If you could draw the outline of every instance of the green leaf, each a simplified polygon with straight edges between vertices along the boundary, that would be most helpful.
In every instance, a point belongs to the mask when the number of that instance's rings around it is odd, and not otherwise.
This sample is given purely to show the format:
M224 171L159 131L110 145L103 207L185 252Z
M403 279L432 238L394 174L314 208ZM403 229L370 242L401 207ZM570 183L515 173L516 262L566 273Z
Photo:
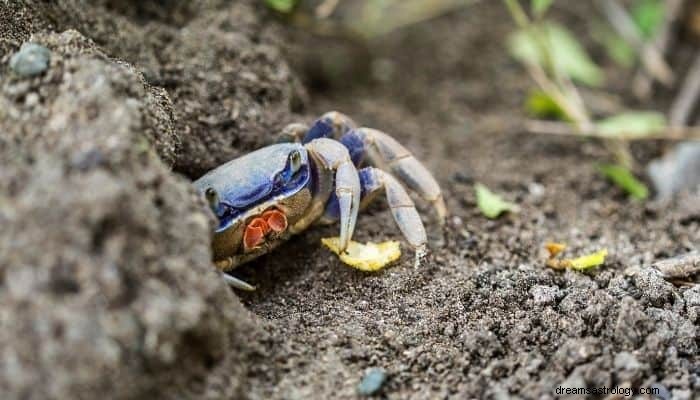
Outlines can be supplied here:
M625 139L642 137L657 133L665 129L667 124L665 116L659 112L645 111L628 111L596 122L596 126L599 133L604 136L625 138Z
M299 0L265 0L265 4L270 8L278 12L285 13L290 13L294 8Z
M518 212L518 206L504 200L498 195L493 193L485 186L477 182L474 187L476 192L476 196L477 206L485 216L491 219L497 218L498 216L507 211L514 212Z
M590 254L573 259L569 260L571 268L580 271L584 271L598 266L603 264L608 253L606 248L599 251L591 254Z
M547 70L546 60L551 60L559 71L574 80L590 86L600 86L604 81L603 71L591 60L584 48L570 32L560 25L552 23L545 24L514 32L508 39L508 49L512 56L522 63L540 65Z
M531 0L531 9L533 14L538 18L543 16L552 4L554 0Z
M603 164L598 166L600 173L616 185L627 193L633 198L639 200L643 200L647 198L649 193L647 186L636 178L628 169L623 166L615 164Z
M619 34L614 31L607 25L599 21L593 21L590 33L592 38L603 46L608 56L619 65L625 68L630 68L634 66L637 56L637 55L633 47L626 42Z
M543 91L536 90L531 92L526 99L525 107L527 112L534 117L555 119L565 121L570 121L570 119L565 112L553 98Z
M665 16L665 11L664 0L636 0L633 4L630 13L632 17L643 36L647 39L654 37L664 20Z

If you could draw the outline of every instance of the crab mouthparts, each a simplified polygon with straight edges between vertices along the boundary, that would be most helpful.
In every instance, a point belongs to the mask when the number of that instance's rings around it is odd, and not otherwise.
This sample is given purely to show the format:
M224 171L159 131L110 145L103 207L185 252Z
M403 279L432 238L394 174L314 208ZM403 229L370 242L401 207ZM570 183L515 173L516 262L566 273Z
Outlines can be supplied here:
M253 218L248 224L245 229L243 238L244 252L248 252L258 247L265 242L265 238L270 234L278 234L286 230L288 223L285 214L278 210L273 209L264 212L260 215Z

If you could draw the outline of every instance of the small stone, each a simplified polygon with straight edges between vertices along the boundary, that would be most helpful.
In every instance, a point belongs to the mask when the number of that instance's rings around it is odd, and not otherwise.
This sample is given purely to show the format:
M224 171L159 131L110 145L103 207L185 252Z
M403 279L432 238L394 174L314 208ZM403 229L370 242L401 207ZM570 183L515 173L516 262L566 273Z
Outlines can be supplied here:
M693 395L690 390L691 389L673 389L671 395L666 399L681 400L691 400L691 399Z
M364 377L358 386L358 394L366 396L370 396L377 393L380 390L386 379L386 374L384 370L380 368L372 368L368 370Z
M640 369L641 365L633 354L629 352L621 352L616 355L614 361L614 365L616 369L622 369L633 370Z
M659 383L654 383L650 385L650 389L656 389L658 392L653 396L656 398L663 400L671 400L672 396L670 392L663 384Z
M694 285L693 287L685 291L683 294L687 307L700 307L700 285Z
M453 337L455 333L455 327L453 323L447 323L445 327L443 332L445 336L449 337Z
M671 301L673 297L673 285L665 281L661 273L653 268L644 268L638 272L634 277L634 284L641 292L644 300L656 307L660 307L664 304Z
M671 197L674 194L684 190L692 191L700 185L700 147L700 143L692 141L688 141L677 145L674 149L662 158L654 161L649 164L647 171L657 190L657 197L664 199Z
M656 262L653 267L660 271L664 278L669 279L681 279L689 277L700 272L700 252L692 252Z
M23 77L28 77L38 75L45 71L48 67L50 56L50 50L43 46L33 43L25 43L17 53L13 55L10 61L10 67L14 72Z
M533 297L535 304L542 305L550 305L554 303L561 296L561 292L559 288L551 286L540 285L536 285L531 288L530 293Z

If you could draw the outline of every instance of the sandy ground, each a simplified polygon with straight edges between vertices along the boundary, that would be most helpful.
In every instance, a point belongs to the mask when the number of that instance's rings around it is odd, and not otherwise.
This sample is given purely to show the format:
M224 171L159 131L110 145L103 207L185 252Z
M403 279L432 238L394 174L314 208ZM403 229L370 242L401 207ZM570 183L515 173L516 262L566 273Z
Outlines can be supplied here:
M500 4L489 3L393 33L360 50L380 62L354 57L358 49L283 28L252 2L173 2L166 7L148 3L99 2L88 7L78 1L54 7L35 1L0 7L2 76L0 160L13 167L0 172L2 235L0 274L0 386L9 398L355 398L358 383L369 367L383 367L388 376L378 398L553 398L557 387L661 386L677 399L697 398L700 389L700 285L674 286L649 267L656 260L698 249L700 241L700 205L687 194L669 204L632 202L597 174L595 164L607 156L598 142L523 134L520 124L522 98L530 83L521 69L509 59L501 44L511 27ZM425 204L420 204L430 236L432 253L421 267L414 269L410 250L390 269L370 275L347 268L319 244L321 237L337 235L334 226L309 230L268 255L236 270L235 274L259 287L254 293L234 293L224 287L208 264L207 231L212 221L186 182L219 162L270 142L285 122L308 121L330 109L342 110L364 125L388 131L423 160L442 185L451 216L441 229ZM8 73L7 59L32 33L73 28L83 33L45 34L32 38L52 49L52 66L44 76L23 80ZM610 255L604 266L588 274L554 271L543 266L542 244L551 240L568 243L571 256L607 247ZM480 181L521 206L521 212L493 220L484 218L476 208L472 183ZM361 216L355 233L359 241L399 238L398 230L380 201ZM661 152L661 143L634 146L633 152L644 162ZM313 64L327 51L349 60L340 67ZM74 100L97 76L110 83ZM38 236L44 246L40 257L26 244ZM380 70L359 80L343 74ZM88 156L94 146L101 157ZM123 115L109 112L124 106Z

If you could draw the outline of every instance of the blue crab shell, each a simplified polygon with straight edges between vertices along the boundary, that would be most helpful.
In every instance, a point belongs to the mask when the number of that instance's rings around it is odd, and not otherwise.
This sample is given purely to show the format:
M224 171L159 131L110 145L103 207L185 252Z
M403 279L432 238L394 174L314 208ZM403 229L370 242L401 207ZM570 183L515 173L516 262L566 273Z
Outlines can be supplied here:
M216 232L224 231L245 215L246 211L258 205L274 199L282 199L293 195L309 185L310 171L308 154L303 145L295 143L281 143L265 147L228 162L209 172L194 182L196 189L202 194L209 188L215 189L219 197L219 204L214 211L219 219L219 226ZM291 169L288 155L297 150L301 156L301 167L295 174Z

